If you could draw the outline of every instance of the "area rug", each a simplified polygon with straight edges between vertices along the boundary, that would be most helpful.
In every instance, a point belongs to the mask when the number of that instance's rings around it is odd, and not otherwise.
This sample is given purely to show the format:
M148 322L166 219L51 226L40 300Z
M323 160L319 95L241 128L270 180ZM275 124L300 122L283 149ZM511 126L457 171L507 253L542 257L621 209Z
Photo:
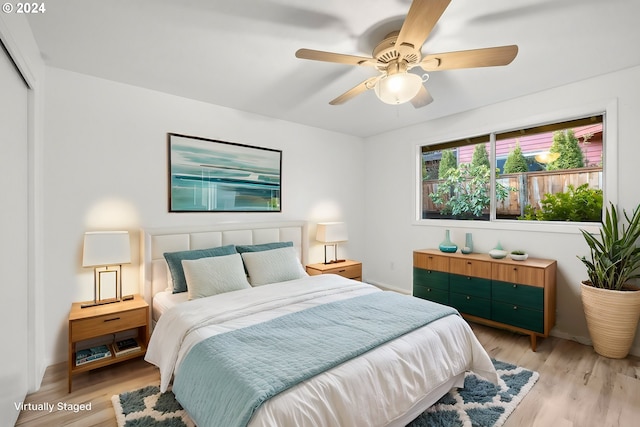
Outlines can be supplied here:
M538 373L510 364L494 360L493 361L500 378L499 385L495 385L472 373L465 374L465 385L463 389L453 389L420 416L410 423L408 427L500 427L534 385L538 378ZM158 385L152 385L133 391L113 396L112 400L118 425L120 427L193 427L194 423L176 400L171 390L161 394Z

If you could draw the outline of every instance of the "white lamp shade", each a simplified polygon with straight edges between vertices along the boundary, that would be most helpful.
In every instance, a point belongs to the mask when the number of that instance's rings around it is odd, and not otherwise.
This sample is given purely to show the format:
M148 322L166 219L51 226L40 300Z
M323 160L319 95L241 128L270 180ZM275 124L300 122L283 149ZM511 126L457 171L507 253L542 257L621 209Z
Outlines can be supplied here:
M130 244L129 233L126 231L107 231L105 232L86 232L84 237L83 260L83 267L102 266L125 264L131 262Z
M380 100L388 104L401 104L409 101L417 95L423 82L421 77L415 74L406 72L389 75L379 80L375 86L375 93Z
M342 222L329 222L325 223L318 223L317 228L316 240L325 243L333 243L346 241L348 240L348 236L346 224Z

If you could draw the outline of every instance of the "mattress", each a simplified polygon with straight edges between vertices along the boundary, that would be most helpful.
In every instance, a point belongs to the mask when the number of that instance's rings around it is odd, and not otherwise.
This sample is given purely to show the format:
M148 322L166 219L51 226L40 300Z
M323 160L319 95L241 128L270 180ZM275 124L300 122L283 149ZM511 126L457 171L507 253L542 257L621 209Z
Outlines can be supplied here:
M465 370L472 370L493 382L498 379L490 359L464 320L454 315L433 322L293 387L268 400L254 415L249 426L287 425L348 426L398 425L410 421L454 385L459 385ZM145 360L158 366L161 373L161 387L164 391L191 347L207 337L258 323L313 306L380 290L372 286L333 275L321 275L208 297L179 304L165 311L153 333Z
M153 299L152 308L152 314L154 322L157 322L160 317L168 310L173 307L183 302L188 301L188 296L187 292L175 293L175 294L170 291L164 291L156 294Z

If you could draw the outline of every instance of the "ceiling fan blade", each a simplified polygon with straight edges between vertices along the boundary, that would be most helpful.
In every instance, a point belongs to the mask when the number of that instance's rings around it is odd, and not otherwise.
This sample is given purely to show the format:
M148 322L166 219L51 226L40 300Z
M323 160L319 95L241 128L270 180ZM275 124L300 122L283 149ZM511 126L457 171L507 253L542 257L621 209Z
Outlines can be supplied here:
M395 47L404 57L405 52L419 51L439 19L452 0L413 0L406 18L398 35Z
M422 85L417 95L410 101L415 108L420 108L429 104L434 101L432 97L424 85Z
M502 66L510 64L516 56L518 52L518 45L504 46L461 51L436 54L425 55L419 65L426 71L435 71L457 69L496 66Z
M334 53L330 52L307 49L299 49L295 54L296 58L304 59L328 62L338 63L350 65L367 65L374 66L378 63L374 58Z
M382 75L372 77L364 81L359 84L336 98L329 102L330 105L338 105L342 104L356 96L368 90L373 88Z

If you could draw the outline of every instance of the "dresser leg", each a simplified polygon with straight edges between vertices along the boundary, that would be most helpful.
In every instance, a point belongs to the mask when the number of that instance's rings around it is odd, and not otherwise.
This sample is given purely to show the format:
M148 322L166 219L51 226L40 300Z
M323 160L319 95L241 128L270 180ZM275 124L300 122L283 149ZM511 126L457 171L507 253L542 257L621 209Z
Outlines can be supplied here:
M533 352L536 352L537 342L537 337L535 334L531 334L530 336L531 346Z

